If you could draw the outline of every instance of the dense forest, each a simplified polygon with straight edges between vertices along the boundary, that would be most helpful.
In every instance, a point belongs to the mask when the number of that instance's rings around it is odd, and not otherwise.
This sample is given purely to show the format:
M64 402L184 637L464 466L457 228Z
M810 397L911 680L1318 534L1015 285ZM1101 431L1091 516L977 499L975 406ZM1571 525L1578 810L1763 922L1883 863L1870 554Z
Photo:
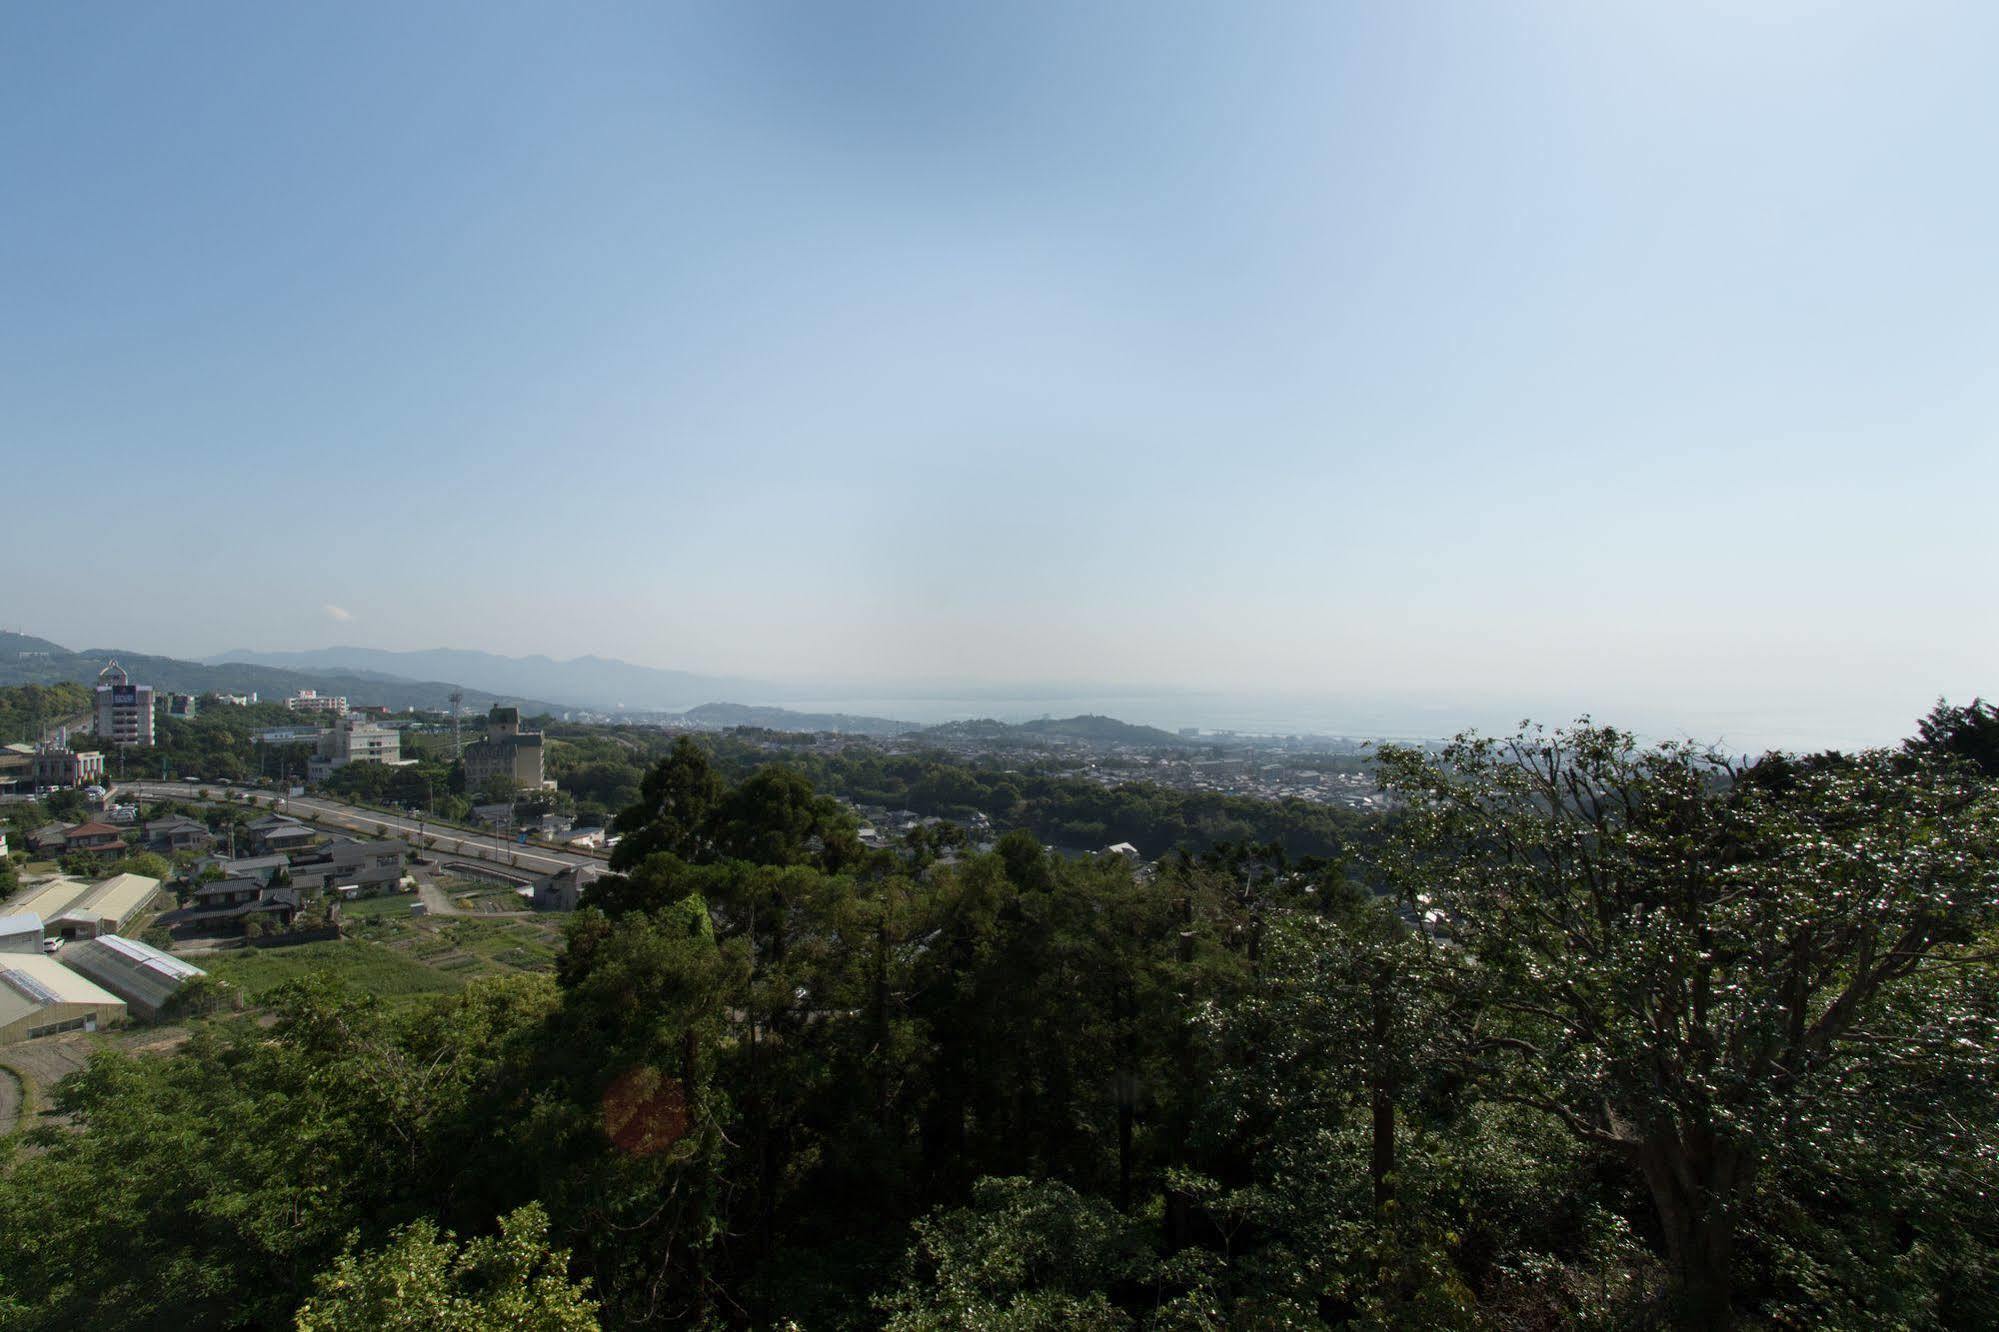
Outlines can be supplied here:
M0 1323L17 1328L1112 1328L1722 1326L1973 1328L1999 1325L1999 991L1994 971L1999 716L1978 703L1938 710L1899 751L1770 758L1747 766L1591 725L1383 753L1377 770L1403 811L1366 837L1287 847L1227 840L1138 867L1124 857L1053 858L1024 826L955 864L863 853L848 815L797 765L733 769L690 740L676 743L630 792L613 873L590 888L553 975L481 982L432 1009L386 1008L326 981L283 989L259 1025L198 990L189 1039L171 1055L100 1054L56 1092L63 1122L9 1142L0 1192ZM984 810L998 785L980 777L935 798ZM880 790L916 791L928 773L887 764Z
M806 752L786 758L819 786L856 802L906 808L923 815L957 820L983 813L998 827L1027 829L1046 843L1079 850L1095 850L1116 842L1132 842L1151 855L1182 847L1199 851L1233 843L1278 844L1289 857L1335 856L1358 832L1365 820L1339 808L1300 800L1276 802L1209 792L1179 791L1140 781L1108 787L1080 778L959 761L938 753L890 754L856 747L833 754ZM742 771L762 756L725 737L717 746L717 761L732 771Z

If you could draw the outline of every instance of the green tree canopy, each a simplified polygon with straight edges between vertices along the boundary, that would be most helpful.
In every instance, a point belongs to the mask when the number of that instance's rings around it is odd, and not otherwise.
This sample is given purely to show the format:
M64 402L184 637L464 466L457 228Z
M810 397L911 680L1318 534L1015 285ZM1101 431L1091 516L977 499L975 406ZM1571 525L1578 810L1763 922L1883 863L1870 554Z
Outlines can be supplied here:
M585 1284L572 1282L567 1274L568 1253L549 1248L547 1215L532 1203L500 1219L498 1236L477 1237L461 1245L426 1219L399 1229L384 1247L357 1253L354 1236L332 1267L317 1278L315 1295L299 1310L294 1325L298 1332L487 1332L502 1328L523 1332L596 1332L600 1324Z
M1744 1212L1777 1147L1851 1078L1885 1061L1937 1056L1991 1065L1990 1046L1934 1050L1896 1017L1895 997L1929 968L1944 968L1992 922L1999 806L1953 767L1901 764L1879 751L1834 763L1789 767L1774 781L1686 744L1641 748L1628 733L1586 724L1552 733L1526 729L1508 739L1462 738L1437 755L1394 746L1382 752L1383 783L1409 803L1386 864L1411 908L1442 911L1455 946L1434 950L1434 982L1458 1016L1462 1059L1496 1097L1539 1108L1581 1140L1614 1154L1641 1176L1683 1290L1683 1318L1702 1325L1728 1321Z

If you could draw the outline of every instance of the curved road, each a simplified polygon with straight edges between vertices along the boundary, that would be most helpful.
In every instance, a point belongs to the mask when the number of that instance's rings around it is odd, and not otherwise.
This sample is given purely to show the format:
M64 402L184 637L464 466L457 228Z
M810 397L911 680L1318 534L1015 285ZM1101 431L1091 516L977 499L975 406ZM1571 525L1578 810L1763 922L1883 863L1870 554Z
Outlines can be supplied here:
M385 813L315 796L279 796L265 789L207 783L126 781L114 789L152 799L171 799L196 803L195 792L209 790L212 804L217 791L248 796L251 805L273 809L296 818L308 815L318 824L371 835L400 837L414 845L420 821L404 815ZM429 842L426 852L444 852L510 865L538 874L550 874L576 866L605 866L605 861L585 854L542 847L529 847L467 832L452 825L423 821L420 828Z

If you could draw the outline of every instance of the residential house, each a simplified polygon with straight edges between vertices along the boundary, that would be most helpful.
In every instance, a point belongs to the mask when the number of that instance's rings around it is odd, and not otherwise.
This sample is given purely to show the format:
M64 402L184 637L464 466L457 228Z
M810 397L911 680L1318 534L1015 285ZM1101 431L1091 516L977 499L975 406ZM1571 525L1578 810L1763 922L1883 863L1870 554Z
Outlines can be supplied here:
M254 878L239 878L231 877L198 884L189 895L196 910L212 910L218 908L235 906L258 900L269 886L267 881Z
M280 815L271 815L248 824L248 832L254 838L257 850L262 854L299 851L311 846L318 836L313 830L295 819Z
M402 842L338 839L317 849L309 856L294 857L290 871L293 884L302 891L354 888L361 895L373 895L398 888L404 875L403 865L408 849Z
M68 830L65 825L58 823L51 823L35 830L27 835L27 844L31 852L42 854L54 853L63 851Z
M212 868L219 870L226 877L253 878L264 884L272 882L280 872L289 871L290 857L282 853L233 859L218 855L206 856L196 864L196 873Z
M177 938L243 930L252 918L264 920L277 928L289 929L304 903L301 893L294 887L271 887L254 880L221 880L196 888L194 906L160 916L159 923L168 927Z
M532 905L536 911L572 911L577 909L582 891L607 871L596 865L571 866L533 884Z
M193 819L177 816L150 822L146 827L144 835L145 845L150 849L169 854L207 850L214 842L214 837L205 825Z
M124 843L118 828L108 823L91 821L69 828L65 831L63 844L65 852L89 852L94 853L117 852L124 850Z

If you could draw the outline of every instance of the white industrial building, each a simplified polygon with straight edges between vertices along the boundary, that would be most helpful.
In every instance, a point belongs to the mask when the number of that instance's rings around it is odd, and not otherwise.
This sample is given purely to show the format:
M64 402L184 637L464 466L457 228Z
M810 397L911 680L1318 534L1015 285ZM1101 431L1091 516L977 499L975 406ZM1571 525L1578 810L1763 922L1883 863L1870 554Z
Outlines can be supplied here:
M44 926L41 917L31 912L0 916L0 954L16 953L39 954L43 952Z
M71 1030L96 1031L125 1020L127 1003L83 975L38 952L32 955L17 953L0 954L0 1045Z

